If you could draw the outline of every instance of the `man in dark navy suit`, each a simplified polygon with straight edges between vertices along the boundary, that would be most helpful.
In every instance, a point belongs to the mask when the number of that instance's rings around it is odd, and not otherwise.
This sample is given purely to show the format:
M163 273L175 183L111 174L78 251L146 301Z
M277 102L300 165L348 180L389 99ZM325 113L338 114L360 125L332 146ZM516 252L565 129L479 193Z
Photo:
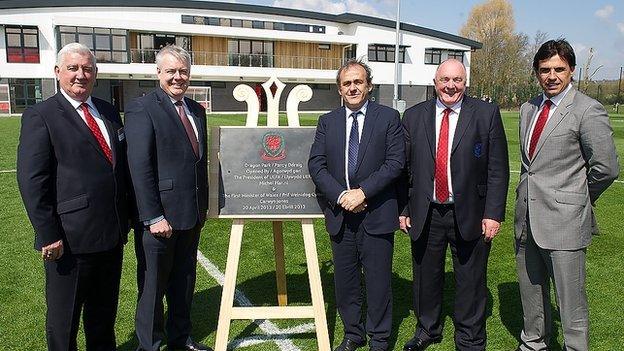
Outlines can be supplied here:
M116 350L114 327L117 309L123 247L129 227L129 207L131 203L126 158L125 138L119 113L111 104L91 96L97 73L96 60L91 51L83 44L73 43L65 46L58 53L55 72L61 90L55 95L27 110L23 113L17 159L17 177L22 198L35 232L35 249L40 250L44 261L46 279L45 290L47 307L46 320L47 350L77 350L76 340L82 312L87 350Z
M326 227L331 237L335 274L336 303L344 326L345 336L337 351L351 351L366 345L368 333L370 350L387 350L392 321L392 301L391 286L393 242L393 232L399 228L397 196L395 182L400 176L405 160L403 135L398 111L367 100L372 89L371 69L361 61L349 60L338 70L337 84L345 106L320 117L308 164L311 176L317 188L317 197L325 216ZM367 306L366 321L361 321L362 309L361 275L363 270L365 277Z
M406 141L407 168L409 175L401 194L409 197L409 204L400 220L402 229L409 232L412 242L414 310L419 323L414 336L403 348L407 351L425 350L430 344L440 342L442 335L441 311L447 246L451 247L455 280L455 298L453 319L455 326L455 344L457 350L485 350L486 344L485 324L487 296L486 271L491 241L497 234L504 218L509 176L507 144L499 110L496 105L465 96L466 72L464 65L459 60L449 59L438 66L434 80L437 98L418 104L405 112L403 122Z
M173 45L162 48L156 56L157 73L161 86L154 91L129 103L126 107L126 131L128 142L128 161L136 196L139 217L135 235L135 241L138 266L137 278L139 287L139 298L136 315L136 331L139 342L139 350L159 350L166 333L169 350L209 350L209 348L193 341L190 336L191 328L190 313L196 275L197 250L200 231L204 224L207 208L207 167L206 120L205 109L195 101L184 96L189 84L191 63L190 55L183 48ZM168 315L165 325L163 301L165 295L167 299Z

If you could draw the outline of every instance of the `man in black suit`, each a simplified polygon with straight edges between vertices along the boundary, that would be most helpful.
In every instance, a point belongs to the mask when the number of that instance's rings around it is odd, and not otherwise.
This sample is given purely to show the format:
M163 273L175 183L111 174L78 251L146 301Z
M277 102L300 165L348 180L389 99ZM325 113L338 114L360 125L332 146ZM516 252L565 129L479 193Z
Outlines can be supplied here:
M175 350L209 350L209 348L193 341L190 336L191 328L190 312L195 283L198 240L206 217L207 205L207 173L206 120L205 109L195 101L184 96L189 84L191 63L190 55L182 48L172 45L160 50L156 57L157 73L161 86L154 91L129 103L126 107L126 131L128 143L128 161L136 198L139 218L135 234L135 245L138 266L137 277L139 289L139 298L136 315L136 331L139 342L139 350L159 350L166 332L168 348ZM167 299L168 315L165 326L163 300L164 295Z
M73 43L65 46L58 53L55 72L61 90L57 94L25 111L23 115L17 159L17 177L22 198L35 232L35 249L41 250L46 276L46 333L48 350L77 350L76 340L82 308L87 350L116 350L114 327L117 308L123 249L129 227L128 214L130 201L126 162L126 149L122 124L119 114L111 104L91 96L97 73L96 59L89 49L81 44Z
M403 119L406 147L408 177L402 194L409 195L409 202L400 218L401 228L409 233L412 243L414 309L418 322L414 337L403 346L406 351L423 350L433 343L441 342L442 334L441 312L445 270L444 266L447 246L451 248L455 281L455 300L454 307L455 343L457 350L486 350L486 332L485 328L487 295L486 276L487 262L492 240L497 234L504 218L509 176L507 144L499 110L496 105L465 96L466 72L464 65L459 60L449 59L438 67L434 81L437 98L419 104L407 110Z
M368 100L369 93L372 89L371 69L361 61L349 60L338 70L337 84L345 106L320 117L308 164L311 176L317 188L318 201L325 215L326 228L331 237L335 274L336 303L344 326L345 336L337 351L352 351L366 344L366 333L370 336L370 350L387 350L392 321L391 273L392 269L393 234L398 228L398 208L395 182L401 174L405 159L403 135L398 112ZM361 280L362 268L365 276L367 306L366 323L361 320L362 299Z

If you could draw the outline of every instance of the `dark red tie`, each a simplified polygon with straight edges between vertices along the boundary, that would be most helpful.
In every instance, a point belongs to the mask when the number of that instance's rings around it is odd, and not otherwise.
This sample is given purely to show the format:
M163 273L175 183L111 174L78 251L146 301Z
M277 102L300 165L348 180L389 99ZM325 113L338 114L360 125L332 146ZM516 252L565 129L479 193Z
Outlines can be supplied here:
M80 106L84 114L85 119L89 128L96 139L109 162L112 164L112 154L111 149L103 136L102 132L96 122L94 118L90 112L87 104L83 102Z
M449 115L452 110L448 108L443 111L442 122L440 127L439 138L437 148L435 164L435 191L437 202L443 203L448 199L449 195L448 180L447 173L448 151L449 123Z
M532 159L538 142L546 124L552 103L552 100L545 100L543 108L539 115L531 136L529 147L529 159Z
M181 121L187 134L188 139L197 158L199 155L199 147L198 140L195 134L187 115L186 114L184 106L182 101L177 101L175 104Z

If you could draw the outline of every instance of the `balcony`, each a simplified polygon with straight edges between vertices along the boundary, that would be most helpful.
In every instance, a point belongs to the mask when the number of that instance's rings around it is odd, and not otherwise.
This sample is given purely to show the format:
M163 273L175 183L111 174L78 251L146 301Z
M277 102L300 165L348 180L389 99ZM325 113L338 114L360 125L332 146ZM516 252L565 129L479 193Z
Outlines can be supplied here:
M226 66L245 67L259 67L278 68L301 69L332 70L339 69L344 60L340 58L330 58L318 57L296 56L273 55L261 54L234 54L219 52L212 52L190 51L192 64L193 65ZM156 53L160 50L151 49L131 49L131 63L155 63L155 59Z

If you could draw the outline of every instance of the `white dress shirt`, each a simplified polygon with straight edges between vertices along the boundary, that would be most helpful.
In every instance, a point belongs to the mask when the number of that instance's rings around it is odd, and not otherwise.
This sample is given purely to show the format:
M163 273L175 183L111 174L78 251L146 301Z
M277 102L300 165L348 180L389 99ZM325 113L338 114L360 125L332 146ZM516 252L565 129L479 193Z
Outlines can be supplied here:
M546 100L551 100L552 104L545 124L544 125L544 129L553 114L563 99L572 88L571 82L562 92L555 96L549 99L547 96L543 94L542 102L539 109L536 113L532 118L529 130L526 134L524 143L526 144L525 150L527 150L527 156L530 145L532 135L539 115L543 109Z
M92 101L92 100L90 95L84 103L88 104L89 111L94 118L109 148L111 148L110 137L103 120L101 116ZM64 90L60 89L62 94L74 108L78 113L81 118L88 127L89 127L83 112L81 106L83 102L72 99Z
M348 169L348 159L349 143L353 120L351 116L353 112L359 112L357 117L358 123L358 142L361 138L368 102L367 100L359 110L355 111L350 110L349 108L345 106L346 116L346 124L345 163L345 177L347 189L351 189L350 187Z
M463 99L453 105L448 107L453 111L449 113L449 125L447 153L447 178L449 194L448 199L443 203L448 204L454 203L451 170L451 154L454 136L457 125ZM447 106L442 103L438 98L436 104L435 131L436 135L435 140L435 149L437 153L438 143L440 135L440 129L443 117L443 113ZM436 196L435 187L436 183L434 177L433 202L439 203Z
M189 121L190 121L192 127L195 134L195 136L198 140L198 133L197 128L195 124L194 118L192 118L194 115L190 110L187 105L184 98L181 99L182 103ZM178 107L174 104L179 100L176 100L170 96L169 95L169 97L172 103L173 103L177 113L177 111Z

